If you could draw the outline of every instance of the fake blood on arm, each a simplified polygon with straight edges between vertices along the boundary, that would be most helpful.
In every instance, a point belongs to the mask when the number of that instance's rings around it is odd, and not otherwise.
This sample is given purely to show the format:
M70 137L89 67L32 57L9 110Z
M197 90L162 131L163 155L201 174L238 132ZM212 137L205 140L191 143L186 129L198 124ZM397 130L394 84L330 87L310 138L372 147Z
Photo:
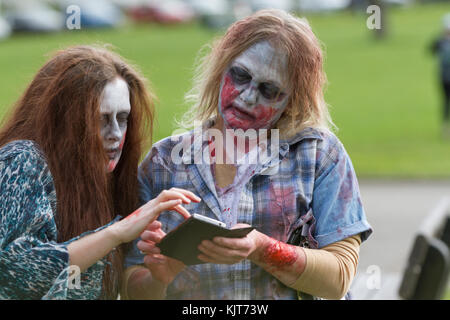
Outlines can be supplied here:
M262 262L267 264L272 267L279 269L289 266L293 265L297 261L298 257L296 250L292 246L280 241L275 240L271 238L271 242L263 251L261 257Z

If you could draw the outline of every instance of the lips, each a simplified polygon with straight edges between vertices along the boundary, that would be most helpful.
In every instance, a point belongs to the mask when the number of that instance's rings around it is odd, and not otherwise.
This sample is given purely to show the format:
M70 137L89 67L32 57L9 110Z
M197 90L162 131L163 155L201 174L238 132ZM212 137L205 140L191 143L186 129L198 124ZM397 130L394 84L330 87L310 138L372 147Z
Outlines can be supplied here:
M116 158L119 151L119 148L114 148L116 149L107 149L106 152L109 159L112 160Z
M251 121L255 120L256 117L250 113L243 109L233 105L230 105L228 109L230 109L231 113L236 117L243 120L247 120Z
M235 129L240 128L244 130L250 129L256 129L267 128L271 126L274 119L277 119L276 115L279 110L270 106L266 106L258 104L250 109L244 108L239 107L236 103L230 103L227 108L223 110L223 116L227 127Z

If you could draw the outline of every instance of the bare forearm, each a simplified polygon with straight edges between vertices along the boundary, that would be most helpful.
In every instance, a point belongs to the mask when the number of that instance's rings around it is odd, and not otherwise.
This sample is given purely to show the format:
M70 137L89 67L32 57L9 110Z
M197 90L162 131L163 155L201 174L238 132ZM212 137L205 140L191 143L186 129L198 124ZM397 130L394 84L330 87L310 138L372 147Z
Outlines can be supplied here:
M141 267L130 271L132 273L127 277L128 281L125 285L126 291L126 295L127 299L136 300L160 300L165 298L167 286L152 277L150 270L144 267Z
M73 242L68 245L69 259L69 264L78 266L82 272L107 255L111 250L120 245L120 243L115 234L108 228L104 229L81 238Z

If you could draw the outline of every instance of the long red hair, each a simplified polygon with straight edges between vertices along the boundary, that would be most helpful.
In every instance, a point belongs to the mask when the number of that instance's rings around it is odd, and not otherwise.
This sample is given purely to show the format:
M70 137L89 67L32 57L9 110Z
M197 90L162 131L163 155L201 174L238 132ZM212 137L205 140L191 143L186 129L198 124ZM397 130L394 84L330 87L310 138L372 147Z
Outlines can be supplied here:
M15 104L12 112L0 131L0 147L13 140L27 139L35 141L45 154L55 184L57 199L57 213L55 218L58 231L58 241L63 242L81 234L86 231L95 229L108 223L117 215L126 216L137 208L138 200L137 169L145 139L151 139L154 110L153 105L153 97L144 78L118 55L104 48L93 46L75 46L58 52L40 69L23 94ZM127 82L130 94L131 111L129 117L126 137L121 158L112 174L108 174L106 170L107 156L103 148L100 132L100 116L99 107L104 87L118 76ZM118 290L117 284L122 272L122 248L118 248L113 255L109 256L115 271L108 267L105 272L103 294L103 298L116 298Z

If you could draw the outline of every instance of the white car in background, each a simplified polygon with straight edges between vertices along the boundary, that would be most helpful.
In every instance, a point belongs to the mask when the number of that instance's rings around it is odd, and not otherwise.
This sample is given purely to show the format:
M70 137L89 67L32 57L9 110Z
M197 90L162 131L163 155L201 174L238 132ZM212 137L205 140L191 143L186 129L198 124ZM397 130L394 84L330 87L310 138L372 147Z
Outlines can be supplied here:
M62 30L65 25L65 15L58 10L53 8L47 3L43 1L33 0L22 0L18 1L12 0L3 0L3 13L5 18L11 26L13 31L52 32Z
M0 40L7 38L11 33L11 28L9 24L2 16L2 0L0 0Z
M9 24L5 19L0 16L0 40L7 38L11 33L11 28Z

